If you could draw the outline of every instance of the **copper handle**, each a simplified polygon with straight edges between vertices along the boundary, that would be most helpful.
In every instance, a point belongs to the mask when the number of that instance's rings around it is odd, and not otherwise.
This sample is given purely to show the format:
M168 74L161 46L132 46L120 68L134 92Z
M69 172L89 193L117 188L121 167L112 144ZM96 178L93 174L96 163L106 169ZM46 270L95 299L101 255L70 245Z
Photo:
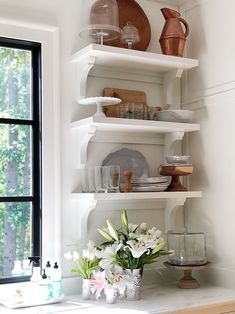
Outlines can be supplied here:
M183 18L179 18L180 22L182 22L184 24L185 28L185 34L184 34L186 38L188 36L189 32L189 28L188 24Z

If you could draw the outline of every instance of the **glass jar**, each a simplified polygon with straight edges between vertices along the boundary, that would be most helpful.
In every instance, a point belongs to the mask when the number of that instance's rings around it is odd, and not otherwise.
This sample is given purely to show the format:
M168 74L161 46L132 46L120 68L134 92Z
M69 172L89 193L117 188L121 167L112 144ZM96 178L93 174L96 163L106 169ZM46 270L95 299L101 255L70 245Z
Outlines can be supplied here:
M207 263L206 249L206 245L205 234L201 232L197 233L179 233L169 232L167 236L168 242L168 249L174 251L174 253L168 256L168 262L173 265L202 265Z

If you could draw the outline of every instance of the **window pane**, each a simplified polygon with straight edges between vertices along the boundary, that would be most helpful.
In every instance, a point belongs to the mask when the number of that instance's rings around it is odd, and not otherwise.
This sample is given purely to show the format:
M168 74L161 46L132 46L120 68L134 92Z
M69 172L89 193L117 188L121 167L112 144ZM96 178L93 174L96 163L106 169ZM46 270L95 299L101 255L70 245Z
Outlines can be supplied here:
M32 170L31 136L32 126L12 125L0 125L0 196L30 196L32 193L32 179L31 168Z
M28 119L32 118L31 117L31 51L11 48L0 47L0 118Z
M30 231L31 209L31 204L27 202L17 203L0 203L0 277L5 278L3 277L21 276L28 275L30 272L28 265L29 263L27 259L30 255L31 239Z

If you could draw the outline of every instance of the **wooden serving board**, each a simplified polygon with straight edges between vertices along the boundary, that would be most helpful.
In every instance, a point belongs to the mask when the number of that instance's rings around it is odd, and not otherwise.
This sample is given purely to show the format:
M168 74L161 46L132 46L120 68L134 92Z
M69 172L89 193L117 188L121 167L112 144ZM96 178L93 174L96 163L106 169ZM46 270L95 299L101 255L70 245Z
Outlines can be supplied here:
M122 99L121 103L120 103L116 105L104 106L103 109L104 112L107 117L117 117L117 110L120 105L125 104L143 104L143 106L147 106L146 97L146 96L145 92L141 91L130 90L114 88L104 88L103 91L103 96L108 97L116 97Z
M140 39L139 43L134 43L132 49L144 51L148 48L151 38L151 29L149 21L145 13L139 4L134 0L117 0L118 9L119 13L119 27L122 28L129 22L137 28L139 33ZM127 48L127 44L121 43L120 38L115 40L105 42L106 45Z

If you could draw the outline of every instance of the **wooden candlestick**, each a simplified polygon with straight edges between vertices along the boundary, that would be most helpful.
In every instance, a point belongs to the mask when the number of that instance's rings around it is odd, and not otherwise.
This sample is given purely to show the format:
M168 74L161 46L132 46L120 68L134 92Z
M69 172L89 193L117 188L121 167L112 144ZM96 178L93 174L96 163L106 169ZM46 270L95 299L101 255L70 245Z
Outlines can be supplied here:
M129 170L125 170L123 174L124 174L125 180L124 192L132 192L131 177L132 179L132 171L128 169Z

